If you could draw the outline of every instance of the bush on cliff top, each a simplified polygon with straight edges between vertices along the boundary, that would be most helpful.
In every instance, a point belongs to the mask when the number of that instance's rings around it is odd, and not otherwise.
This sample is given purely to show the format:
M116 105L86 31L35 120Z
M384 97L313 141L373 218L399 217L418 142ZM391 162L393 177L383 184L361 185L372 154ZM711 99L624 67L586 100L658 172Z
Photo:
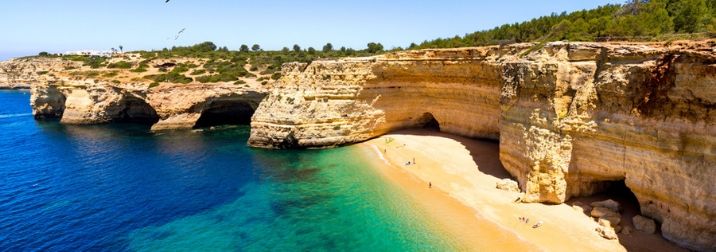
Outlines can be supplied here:
M185 76L183 73L188 71L191 67L196 67L195 65L187 64L177 64L172 70L164 74L152 75L148 75L143 78L156 82L160 82L181 83L186 84L192 82L193 78Z
M119 62L107 64L107 68L110 68L125 69L129 69L132 68L133 64L129 62L125 61L119 61Z
M67 60L83 62L83 65L88 66L92 68L98 68L103 67L105 66L108 59L107 57L93 56L81 55L66 55L61 57L66 60Z

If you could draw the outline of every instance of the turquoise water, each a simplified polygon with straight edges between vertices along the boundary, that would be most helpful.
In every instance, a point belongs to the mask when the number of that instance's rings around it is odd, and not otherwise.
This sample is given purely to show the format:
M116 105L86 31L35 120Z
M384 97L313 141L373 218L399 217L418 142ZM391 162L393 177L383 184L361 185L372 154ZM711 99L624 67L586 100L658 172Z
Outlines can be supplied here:
M249 133L248 127L209 131L151 134L144 125L63 126L55 122L37 122L32 118L28 103L29 93L19 91L0 91L0 183L0 250L36 250L59 251L96 250L127 251L335 251L418 251L455 249L428 222L423 212L415 207L402 190L388 183L363 161L358 151L350 147L325 150L273 151L248 148L245 144Z

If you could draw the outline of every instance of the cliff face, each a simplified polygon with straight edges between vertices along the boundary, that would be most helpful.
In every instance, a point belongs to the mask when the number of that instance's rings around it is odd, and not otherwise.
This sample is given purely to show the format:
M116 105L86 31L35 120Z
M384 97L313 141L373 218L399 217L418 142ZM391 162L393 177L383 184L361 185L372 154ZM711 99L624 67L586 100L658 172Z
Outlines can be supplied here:
M402 52L369 58L316 61L310 64L291 64L284 67L284 76L261 104L253 117L249 144L260 147L275 148L332 146L362 141L399 128L428 126L459 135L500 140L500 160L508 171L517 178L528 202L561 203L573 196L590 195L603 189L612 181L623 180L638 198L642 213L661 222L661 231L666 238L688 247L703 250L716 249L716 157L716 54L713 41L665 46L642 44L552 43L540 48L525 45Z
M518 180L526 202L561 203L574 196L589 195L602 190L615 181L623 181L638 199L642 214L659 220L664 237L688 247L703 250L716 250L716 129L716 54L713 41L669 45L636 44L553 43L541 47L525 44L503 46L398 52L375 57L317 61L310 64L293 63L284 66L282 78L274 85L258 83L255 79L246 79L247 83L156 83L158 74L171 71L180 65L197 67L208 62L203 59L143 59L137 55L126 55L108 62L127 60L136 66L147 65L146 73L137 74L141 69L95 69L58 58L35 58L1 63L0 83L31 83L33 113L36 118L59 118L66 124L89 124L129 121L151 124L154 130L195 128L225 123L251 123L250 146L270 148L327 147L363 141L397 129L415 127L428 127L463 136L492 139L500 142L500 159L507 170Z
M165 84L151 89L141 84L121 84L81 80L79 81L61 81L49 82L32 86L31 104L36 118L60 118L60 122L66 124L97 124L115 122L134 122L152 124L152 130L185 129L190 129L201 126L202 115L210 117L214 114L227 117L245 118L246 125L265 93L253 88L242 86L217 84L213 85ZM212 126L211 122L206 126Z
M15 83L31 87L31 102L34 116L39 119L58 118L64 124L95 124L115 122L135 122L151 124L153 130L187 129L224 123L249 123L251 116L266 93L264 85L257 81L257 76L244 78L239 82L229 81L210 83L201 83L192 80L212 73L201 66L209 61L205 58L162 58L146 59L137 54L129 53L103 59L106 65L96 66L87 66L81 61L68 60L61 57L36 57L0 62L0 87L15 85ZM178 68L179 73L189 74L190 83L156 82L158 75L173 71ZM129 68L111 68L106 63L129 63ZM222 61L212 61L214 65Z

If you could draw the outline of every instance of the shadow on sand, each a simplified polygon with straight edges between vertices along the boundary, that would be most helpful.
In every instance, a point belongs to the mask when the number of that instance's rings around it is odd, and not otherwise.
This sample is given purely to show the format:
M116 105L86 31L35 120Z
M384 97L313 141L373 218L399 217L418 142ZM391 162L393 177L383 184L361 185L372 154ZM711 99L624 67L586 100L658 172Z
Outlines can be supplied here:
M474 139L455 135L434 130L422 129L407 129L393 132L389 134L397 134L423 136L429 136L440 137L450 139L458 142L464 146L469 151L473 161L477 164L479 171L488 175L493 176L499 179L509 178L513 178L502 165L499 159L499 142L494 140L484 139Z

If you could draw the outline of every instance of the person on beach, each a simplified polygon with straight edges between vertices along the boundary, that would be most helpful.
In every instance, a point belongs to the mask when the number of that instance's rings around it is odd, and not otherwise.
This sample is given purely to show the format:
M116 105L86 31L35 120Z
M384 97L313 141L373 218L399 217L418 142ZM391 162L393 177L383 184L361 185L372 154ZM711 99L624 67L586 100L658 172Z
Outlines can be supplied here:
M415 158L413 156L412 164L413 164L417 163L415 162Z
M538 221L535 225L532 226L532 228L539 228L543 223L542 221Z
M432 188L432 184L433 183L429 182L429 188Z

